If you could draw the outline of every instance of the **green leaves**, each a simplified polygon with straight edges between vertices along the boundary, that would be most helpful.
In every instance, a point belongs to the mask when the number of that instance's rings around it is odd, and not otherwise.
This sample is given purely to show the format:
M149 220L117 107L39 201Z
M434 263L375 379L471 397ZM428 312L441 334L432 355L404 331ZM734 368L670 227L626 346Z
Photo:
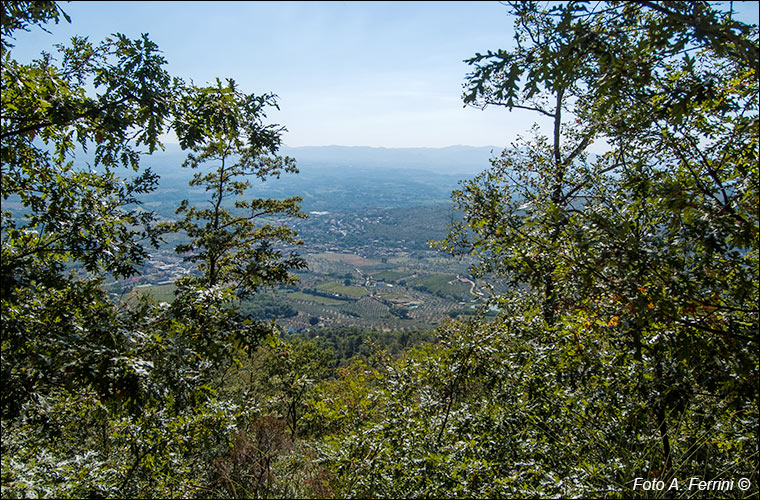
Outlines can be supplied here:
M702 2L566 4L513 3L518 47L475 55L465 88L465 104L530 109L555 121L550 138L536 132L492 160L490 169L461 185L453 196L465 214L439 248L479 258L472 272L499 292L490 302L499 315L442 324L435 341L394 358L382 351L330 374L330 354L316 341L279 341L274 324L252 321L238 309L240 297L293 279L291 272L306 265L291 249L299 243L295 232L277 219L302 216L299 197L279 201L246 196L254 182L296 171L295 160L277 155L283 129L264 120L276 96L244 94L231 79L202 88L169 78L156 46L145 36L135 41L118 34L98 45L81 38L32 64L22 66L11 59L6 34L61 14L52 3L3 3L2 154L2 480L3 496L198 496L359 496L364 497L633 496L632 478L757 478L758 294L757 32ZM200 272L178 281L174 302L161 305L144 296L116 305L100 287L103 275L129 276L147 255L142 242L159 238L149 214L132 208L157 182L149 170L121 179L117 168L137 169L141 150L154 151L169 119L189 154L184 166L196 170L191 186L204 188L210 203L195 207L184 201L176 210L180 219L160 229L185 232L189 242L178 247ZM72 154L95 144L95 164L82 166ZM610 146L606 154L590 155L588 148L602 133Z
M750 428L704 406L703 394L725 406L756 410L758 288L745 277L757 275L757 241L745 237L757 233L757 177L748 177L746 158L757 164L757 134L744 127L757 121L757 82L743 79L757 73L757 30L736 25L730 37L724 27L734 22L705 3L608 3L589 12L577 1L543 10L536 3L510 4L516 19L517 48L511 53L489 52L469 60L477 69L469 74L465 102L525 108L554 117L553 136L519 141L492 162L492 167L452 194L466 217L439 246L451 251L472 253L481 259L474 271L491 281L504 280L513 288L499 298L504 324L528 324L540 313L546 321L530 334L520 327L509 335L524 360L508 387L524 395L505 406L523 417L529 434L521 440L546 447L534 464L554 470L575 463L565 473L585 495L593 484L626 494L625 471L657 468L660 478L680 477L690 471L729 470L738 475L750 473L719 457L723 446L698 440L689 425L711 434L726 424L738 435L753 434ZM596 158L583 152L603 130L611 151ZM726 50L730 45L748 48L742 56ZM569 438L556 449L550 442L583 434L580 441ZM610 469L596 467L612 461L618 465ZM578 419L577 408L591 416Z
M210 195L211 209L199 209L182 204L176 212L185 214L184 219L174 225L174 230L183 230L191 239L191 243L177 248L181 253L194 252L187 258L198 263L204 275L203 282L210 287L222 282L243 294L255 292L259 287L290 281L289 270L303 268L306 262L292 253L286 257L274 243L297 245L296 232L286 227L257 221L272 216L282 215L305 217L299 210L300 197L281 200L261 199L239 200L252 185L245 177L255 176L263 180L271 176L278 177L281 172L297 172L294 159L275 155L280 143L281 127L263 124L265 107L276 106L274 95L255 96L240 93L231 79L224 86L218 79L215 87L187 87L177 106L174 126L183 146L192 150L183 166L198 169L211 161L217 166L209 171L196 173L190 184L194 186L203 186Z
M54 1L14 1L2 5L2 55L15 46L8 40L13 38L13 31L20 30L29 31L29 24L41 25L39 27L44 30L42 24L52 20L57 24L61 15L68 23L72 22L69 17Z
M3 225L15 230L3 233L3 286L8 287L42 262L49 268L71 260L91 273L110 272L117 276L130 276L146 255L140 241L155 241L156 233L150 226L150 213L133 209L138 202L137 196L155 188L158 179L147 170L128 181L117 177L113 170L120 165L137 170L139 154L134 147L144 145L152 152L158 145L158 135L163 132L171 94L166 73L161 67L165 62L156 52L156 46L146 38L133 42L122 35L95 46L84 38L75 37L69 47L58 45L63 58L59 67L49 54L28 65L20 65L5 52L2 76L2 195L4 200L19 200L24 208L20 213L3 212ZM78 148L86 152L91 141L95 143L95 164L90 168L72 160ZM36 8L58 10L35 3L26 14L36 19ZM83 89L90 83L101 91L93 96L86 95ZM98 173L93 167L99 166L106 170Z

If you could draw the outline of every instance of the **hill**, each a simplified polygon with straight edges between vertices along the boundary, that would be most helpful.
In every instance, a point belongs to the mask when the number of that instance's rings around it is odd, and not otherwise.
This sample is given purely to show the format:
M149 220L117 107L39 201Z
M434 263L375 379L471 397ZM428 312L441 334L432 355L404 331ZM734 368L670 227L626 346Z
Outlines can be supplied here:
M442 175L471 176L483 171L489 165L488 160L504 148L493 146L476 147L458 145L441 148L393 148L371 147L330 146L308 147L284 147L280 150L283 154L296 158L300 165L307 167L329 166L336 167L360 167L364 169L418 170Z
M396 208L447 203L458 182L488 168L492 148L477 148L462 146L443 148L402 148L398 149L330 146L324 147L283 148L281 153L295 158L300 172L296 175L284 175L280 178L254 184L253 196L273 198L302 196L304 211L320 211L341 212L374 209ZM200 202L205 196L201 190L189 188L188 183L193 174L188 170L180 167L185 156L176 144L168 144L166 151L144 158L144 164L160 176L160 188L144 197L145 206L168 218L172 217L174 205L186 197L192 203Z

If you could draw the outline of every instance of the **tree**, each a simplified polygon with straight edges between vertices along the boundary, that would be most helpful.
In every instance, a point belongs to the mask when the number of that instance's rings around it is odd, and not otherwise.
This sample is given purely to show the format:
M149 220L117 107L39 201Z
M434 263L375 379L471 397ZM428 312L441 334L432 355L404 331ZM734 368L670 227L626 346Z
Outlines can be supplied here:
M188 260L199 262L203 285L211 287L223 284L243 293L255 292L261 285L292 281L288 270L305 268L305 261L293 253L286 258L272 244L273 240L298 245L295 231L285 226L268 223L256 226L258 218L281 215L307 217L299 209L300 198L296 197L280 201L269 199L237 200L252 184L245 177L255 176L263 181L268 177L279 177L281 172L297 173L293 158L276 156L283 128L262 123L267 106L276 106L275 96L268 94L260 96L246 95L237 90L234 80L228 80L225 86L218 79L215 87L189 88L178 104L175 126L182 147L192 151L184 165L197 170L206 162L219 162L213 171L195 174L190 186L203 186L210 195L210 209L189 208L186 199L176 211L184 215L184 219L173 227L187 233L192 242L177 247L179 253L189 253ZM228 204L234 200L234 213Z
M55 2L49 1L17 1L15 2L9 2L2 6L2 26L1 30L3 37L0 41L3 51L11 48L15 45L9 41L13 38L13 33L18 30L29 31L29 23L41 26L42 24L51 20L57 24L61 15L67 22L71 22L69 17Z
M328 371L328 363L334 355L332 348L323 348L312 340L300 340L286 341L277 339L269 342L261 367L264 390L269 399L268 404L277 414L284 418L291 436L294 440L304 430L301 424L310 407L310 399L314 398L314 382L325 378Z
M173 90L157 47L145 36L135 41L118 34L97 45L76 36L69 46L59 46L60 66L49 53L28 65L13 60L11 39L15 30L67 16L52 2L10 2L3 4L2 87L2 162L0 166L0 188L4 202L2 217L2 263L0 270L3 309L2 372L2 414L12 416L37 389L59 385L64 380L78 380L93 384L107 383L108 364L91 360L100 347L111 350L120 342L112 336L117 329L105 326L115 319L104 293L98 287L98 277L109 273L120 278L134 274L147 255L142 242L156 242L151 213L138 209L138 196L155 188L157 178L148 170L124 180L115 173L122 167L138 170L141 147L151 152L160 146L157 138L164 130ZM83 164L74 156L85 151L94 146L93 164ZM15 201L24 208L14 211L4 209ZM83 88L90 83L96 92L88 96Z
M187 254L186 260L198 263L199 275L189 275L177 281L176 297L159 324L166 336L180 341L187 351L175 360L175 366L184 366L192 355L203 361L189 370L195 389L188 387L188 394L197 394L197 387L216 390L222 386L224 372L245 353L251 354L274 327L266 322L252 320L240 311L240 300L255 294L260 287L296 281L289 271L306 267L305 261L293 251L286 258L277 244L299 245L294 229L272 223L272 218L284 216L305 217L299 210L300 197L283 200L265 199L240 200L252 184L245 177L278 177L281 172L297 172L293 158L276 156L280 143L281 126L263 124L267 106L276 106L275 96L268 94L259 96L242 94L231 79L224 86L218 79L216 85L207 87L182 86L175 106L173 125L182 147L191 151L183 166L199 170L190 182L190 186L202 186L210 193L209 208L193 207L185 199L175 211L185 217L176 222L164 225L163 231L183 231L190 241L176 247L177 252ZM211 169L203 171L206 163L214 163Z
M677 453L678 423L698 407L696 394L708 394L744 415L757 412L757 371L758 287L748 276L757 274L758 202L757 140L757 28L744 25L703 3L670 5L641 1L642 7L623 12L621 17L602 18L611 31L637 25L647 37L629 39L629 47L611 46L636 65L636 72L622 64L607 71L606 78L613 83L590 104L590 117L610 131L610 141L623 168L615 199L591 218L587 235L596 240L596 246L619 256L611 260L604 302L619 305L613 315L622 319L621 329L631 342L637 361L650 357L657 396L650 395L664 454L663 475L668 476L687 458ZM600 62L606 58L610 48L602 46L596 53Z
M453 194L465 213L464 223L455 226L444 246L455 251L476 253L481 259L477 272L491 272L513 284L512 292L502 297L501 309L527 322L540 313L546 327L539 342L530 334L524 341L538 349L550 348L556 353L552 373L573 396L544 416L553 418L579 401L594 401L594 391L606 393L616 377L630 380L615 391L623 401L605 409L598 417L615 419L626 432L655 434L659 442L651 472L666 479L700 470L734 470L737 475L751 472L726 464L714 444L718 441L750 460L758 437L752 428L757 410L757 368L758 290L756 281L758 221L757 128L757 28L744 25L705 3L611 2L594 6L582 1L543 7L537 3L510 3L516 22L517 50L476 55L466 88L465 103L527 108L553 118L553 136L523 142L492 161L492 168ZM595 137L608 141L609 153L585 159L583 151ZM742 415L728 420L707 401ZM631 457L642 456L643 448L631 448ZM622 368L608 372L606 362ZM570 115L569 125L558 118Z
M2 158L0 184L3 199L1 284L2 296L2 496L142 496L195 496L200 485L215 485L210 464L228 452L232 436L250 423L256 410L219 397L220 377L233 361L256 344L272 328L244 319L236 309L236 290L244 294L288 278L287 271L303 264L295 254L283 259L270 241L296 242L293 231L269 223L256 228L251 220L262 215L299 214L296 199L240 201L235 209L249 213L231 215L224 202L245 190L242 173L264 176L294 170L292 160L275 157L281 129L261 124L264 108L274 103L273 97L242 96L233 86L199 89L169 77L156 45L145 35L135 41L117 33L99 45L79 36L59 47L60 61L47 54L27 65L12 59L13 32L67 17L54 2L5 2L2 6ZM157 176L140 169L140 157L161 148L158 138L172 125L185 146L196 154L187 161L196 167L207 159L221 158L222 166L215 172L195 177L201 185L213 186L215 206L210 212L186 207L186 223L205 275L178 283L179 295L171 304L158 304L146 295L128 303L114 302L101 285L106 277L126 277L135 274L166 226L155 224L152 214L140 207L140 195L156 188ZM208 221L208 227L192 224L198 220ZM229 165L230 153L241 156Z
M512 8L517 18L515 36L517 47L513 52L501 51L479 54L467 61L476 68L468 75L464 99L465 104L482 108L491 105L530 110L551 120L552 132L549 138L538 135L531 141L522 139L492 161L493 169L464 184L462 190L454 192L454 198L467 214L465 222L453 224L449 239L442 246L452 251L475 252L483 258L476 275L493 272L509 277L513 287L527 283L540 294L542 314L548 326L553 326L562 293L557 284L562 250L562 233L567 230L570 213L582 199L584 186L603 173L588 164L587 147L599 137L598 127L592 122L582 122L574 113L586 94L590 70L584 63L586 55L569 42L564 31L573 14L572 2L567 9L540 10L534 3L513 3Z

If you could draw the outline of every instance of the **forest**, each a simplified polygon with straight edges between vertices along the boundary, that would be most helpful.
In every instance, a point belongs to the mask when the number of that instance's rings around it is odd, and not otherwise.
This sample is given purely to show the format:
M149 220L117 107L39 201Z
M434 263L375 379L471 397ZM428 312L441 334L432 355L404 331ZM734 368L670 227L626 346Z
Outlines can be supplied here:
M276 289L291 289L316 264L302 253L303 197L258 198L251 195L255 182L298 174L297 159L281 154L284 126L266 120L279 103L275 93L250 94L228 76L200 86L170 73L159 47L146 35L133 39L117 32L103 41L74 36L28 64L13 59L17 33L75 20L55 1L2 2L1 255L1 494L3 498L419 498L423 497L758 498L758 373L758 209L758 27L734 20L728 3L644 1L505 2L514 26L515 46L471 55L463 82L462 105L526 110L552 123L547 132L534 126L450 194L458 213L430 244L438 253L462 258L472 282L455 274L412 278L390 268L376 269L375 281L460 300L477 287L483 299L472 309L443 309L434 329L377 331L352 325L288 333L278 322L297 313L269 295ZM106 284L139 276L152 251L168 242L193 271L172 282L169 300L144 292L119 301ZM146 166L169 130L177 137L191 192L161 217L142 202L158 189L159 176ZM364 304L368 276L346 272L345 282L313 283L311 296L347 305ZM413 312L405 305L388 304L382 313L400 322ZM607 153L592 154L591 145L605 141ZM398 224L414 223L396 210Z

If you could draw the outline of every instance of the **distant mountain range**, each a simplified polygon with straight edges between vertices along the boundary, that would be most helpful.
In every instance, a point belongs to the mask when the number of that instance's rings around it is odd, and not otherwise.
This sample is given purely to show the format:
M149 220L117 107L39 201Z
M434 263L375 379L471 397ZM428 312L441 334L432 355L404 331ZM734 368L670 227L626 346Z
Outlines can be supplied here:
M281 148L279 153L295 158L300 173L296 175L285 174L279 179L269 179L263 183L255 182L251 195L256 196L278 198L290 196L302 196L304 210L339 212L376 208L395 208L450 203L451 191L457 188L459 181L471 178L490 167L489 159L501 151L495 147L454 146L443 148L391 148L334 146L312 147L286 147ZM169 216L180 199L189 198L192 203L200 203L207 195L200 189L187 187L193 172L180 167L186 156L176 144L166 144L166 150L143 158L142 165L150 168L161 177L158 190L143 197L150 207Z
M299 168L326 167L348 167L370 169L416 170L446 175L457 175L464 178L473 176L489 168L489 159L500 153L504 149L494 146L477 147L469 146L452 146L440 148L395 148L340 146L315 146L297 147L283 146L279 153L295 158ZM178 165L184 160L185 155L176 144L166 144L166 151L157 153L154 157L155 163L166 164L167 159ZM151 165L151 158L145 158L145 165ZM164 170L163 174L172 174Z
M354 167L391 169L419 170L448 175L461 175L472 176L485 170L490 166L489 159L500 153L503 148L492 146L481 147L463 146L452 146L441 148L393 148L371 147L329 146L305 147L286 147L279 152L297 159L298 165L309 166Z

